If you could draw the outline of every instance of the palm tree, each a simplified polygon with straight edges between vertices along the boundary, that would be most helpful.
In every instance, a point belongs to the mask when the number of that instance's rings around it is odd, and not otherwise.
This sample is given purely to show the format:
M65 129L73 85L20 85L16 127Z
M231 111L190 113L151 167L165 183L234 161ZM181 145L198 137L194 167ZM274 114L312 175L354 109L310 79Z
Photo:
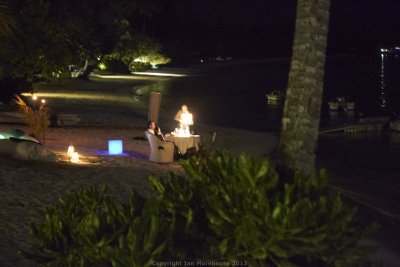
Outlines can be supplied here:
M14 19L10 14L10 12L8 4L5 0L0 0L0 35L6 35L11 34L13 27L14 29L15 23Z
M309 174L315 171L315 154L318 138L323 89L323 83L327 41L328 32L330 0L297 0L297 8L296 23L292 55L291 65L282 121L282 127L278 149L278 161L283 170L289 174L293 174L293 172L299 172L305 174Z
M128 14L132 15L133 14L137 14L140 18L141 16L142 24L142 34L146 33L147 20L148 20L152 19L154 14L159 10L160 6L160 4L158 0L128 0L128 2L124 4L124 8Z

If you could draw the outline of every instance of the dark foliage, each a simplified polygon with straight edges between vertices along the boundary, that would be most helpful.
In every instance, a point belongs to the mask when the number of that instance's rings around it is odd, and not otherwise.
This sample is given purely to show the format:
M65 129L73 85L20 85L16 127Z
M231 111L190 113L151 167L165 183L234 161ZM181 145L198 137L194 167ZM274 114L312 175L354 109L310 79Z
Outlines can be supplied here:
M146 200L133 193L129 202L123 204L108 197L103 189L85 189L78 193L67 194L55 207L45 209L45 222L33 226L34 247L31 252L25 254L44 266L149 266L153 260L179 260L212 259L216 261L240 261L251 266L317 266L354 267L367 251L358 244L375 229L376 225L366 226L357 222L356 209L348 206L344 203L339 193L328 189L326 175L324 171L308 177L297 176L291 181L282 181L269 161L244 155L236 156L220 152L215 152L208 156L193 157L181 162L186 174L186 178L171 173L167 179L149 178L156 195Z

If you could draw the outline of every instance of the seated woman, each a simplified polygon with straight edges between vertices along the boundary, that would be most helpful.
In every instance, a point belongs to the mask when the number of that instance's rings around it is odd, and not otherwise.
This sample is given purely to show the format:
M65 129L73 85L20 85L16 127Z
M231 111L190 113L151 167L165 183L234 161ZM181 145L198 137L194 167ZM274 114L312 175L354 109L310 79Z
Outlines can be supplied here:
M181 135L184 135L189 136L190 134L190 126L193 125L193 114L189 112L188 106L186 105L182 105L181 109L178 111L175 117L175 120L179 122L179 131Z

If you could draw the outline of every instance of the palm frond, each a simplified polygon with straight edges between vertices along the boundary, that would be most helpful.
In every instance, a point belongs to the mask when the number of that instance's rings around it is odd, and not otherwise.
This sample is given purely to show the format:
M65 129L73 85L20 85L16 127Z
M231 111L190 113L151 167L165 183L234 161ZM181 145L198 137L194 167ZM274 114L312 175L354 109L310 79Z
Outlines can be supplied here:
M8 2L3 0L0 0L0 35L8 35L12 34L14 27L15 29L16 23L14 18L11 14L9 7Z
M42 136L44 131L49 127L50 123L49 109L48 109L47 105L41 105L38 109L34 109L29 106L19 95L15 95L14 103L18 106L19 111L23 114L25 122L29 126L30 130L30 134L36 137Z

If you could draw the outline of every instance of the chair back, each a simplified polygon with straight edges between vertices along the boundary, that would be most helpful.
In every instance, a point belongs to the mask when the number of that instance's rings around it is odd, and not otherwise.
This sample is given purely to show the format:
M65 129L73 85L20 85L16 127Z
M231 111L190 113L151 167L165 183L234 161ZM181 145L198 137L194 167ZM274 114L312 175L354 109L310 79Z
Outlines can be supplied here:
M158 138L153 134L148 131L145 131L145 134L149 142L151 150L149 159L152 161L157 161L158 157Z

